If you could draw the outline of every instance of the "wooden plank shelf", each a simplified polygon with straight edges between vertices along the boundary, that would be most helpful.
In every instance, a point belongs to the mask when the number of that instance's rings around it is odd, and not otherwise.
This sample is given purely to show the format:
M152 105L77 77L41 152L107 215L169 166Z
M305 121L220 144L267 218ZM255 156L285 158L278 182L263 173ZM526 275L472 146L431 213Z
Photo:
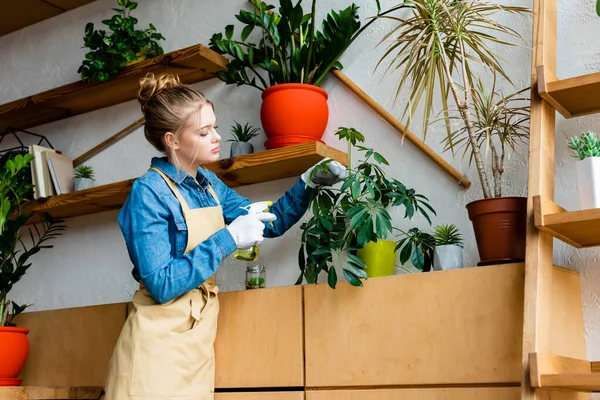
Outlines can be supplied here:
M80 81L56 88L4 104L0 106L0 131L4 131L8 126L24 129L56 121L73 116L100 109L135 99L139 89L139 79L149 72L177 74L183 83L194 83L213 78L213 72L225 69L228 60L222 56L202 45L198 44L184 49L174 51L127 67L111 80L106 82L87 83Z
M0 2L0 36L2 36L15 31L59 15L63 13L94 1L96 0L21 0L17 1L4 1Z
M575 211L568 211L557 205L548 199L538 196L534 196L534 212L535 226L539 229L577 248L583 248L600 246L600 209L591 209Z
M532 353L530 356L530 364L531 386L537 388L552 390L553 389L568 390L580 392L600 392L600 362L594 362L559 356L546 354Z
M75 400L82 399L89 400L99 400L104 388L100 387L52 387L30 386L19 386L17 387L0 387L0 400Z
M598 96L600 89L600 72L590 74L566 79L560 80L546 68L542 65L537 67L538 81L538 91L541 97L554 107L558 112L566 118L570 118L592 114L600 112L600 96Z
M325 158L331 158L347 166L347 154L319 142L309 142L292 146L264 151L222 160L202 166L214 172L218 177L230 187L234 187L271 181L300 175L312 166ZM135 179L132 179L38 200L32 204L32 210L39 214L31 218L30 223L40 222L41 213L48 213L54 217L61 219L119 209L124 203Z

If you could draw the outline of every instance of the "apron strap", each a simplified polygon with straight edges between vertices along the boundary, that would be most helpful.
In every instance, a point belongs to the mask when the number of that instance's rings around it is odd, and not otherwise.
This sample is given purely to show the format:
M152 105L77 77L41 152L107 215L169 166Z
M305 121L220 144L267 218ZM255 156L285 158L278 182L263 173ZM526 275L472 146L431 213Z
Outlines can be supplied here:
M209 185L208 188L209 193L210 193L216 202L219 207L221 205L219 200L211 185Z
M185 215L190 209L187 203L183 197L173 181L167 176L162 171L155 167L151 167L151 169L159 173L168 185L176 197L179 201L182 207L184 214Z

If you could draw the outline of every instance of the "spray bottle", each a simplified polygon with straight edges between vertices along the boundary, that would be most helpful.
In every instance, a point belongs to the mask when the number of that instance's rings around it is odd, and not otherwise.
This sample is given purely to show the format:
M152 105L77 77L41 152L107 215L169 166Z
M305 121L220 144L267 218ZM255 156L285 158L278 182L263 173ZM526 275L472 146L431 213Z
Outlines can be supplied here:
M253 262L257 260L260 254L259 247L256 243L253 246L247 249L239 249L234 252L233 255L235 259L243 261ZM269 212L270 208L273 204L272 201L265 201L263 202L253 203L253 204L243 207L249 214L259 214L263 212ZM268 222L272 225L274 223Z

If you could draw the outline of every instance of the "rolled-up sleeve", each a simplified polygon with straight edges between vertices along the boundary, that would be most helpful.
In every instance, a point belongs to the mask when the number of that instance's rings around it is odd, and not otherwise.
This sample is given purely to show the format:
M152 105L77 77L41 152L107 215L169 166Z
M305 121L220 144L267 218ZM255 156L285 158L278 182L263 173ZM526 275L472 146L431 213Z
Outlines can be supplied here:
M134 184L128 198L119 215L119 224L126 242L130 258L151 296L160 303L165 303L197 287L213 275L224 259L236 249L236 245L230 233L225 229L219 230L197 246L189 253L176 258L172 256L173 252L169 232L169 219L170 211L152 182L138 180Z

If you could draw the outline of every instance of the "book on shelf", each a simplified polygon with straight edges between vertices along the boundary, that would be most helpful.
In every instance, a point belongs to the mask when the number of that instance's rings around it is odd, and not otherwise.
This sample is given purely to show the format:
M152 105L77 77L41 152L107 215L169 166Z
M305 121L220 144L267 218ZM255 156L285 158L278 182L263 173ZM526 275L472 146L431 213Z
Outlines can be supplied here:
M72 192L74 188L74 182L73 158L61 154L55 153L54 154L48 153L47 156L47 166L49 170L55 192L59 195Z
M36 145L29 145L29 151L34 157L30 165L31 167L32 183L34 186L34 199L45 198L56 194L47 164L47 158L49 154L56 154L56 150L42 146Z

